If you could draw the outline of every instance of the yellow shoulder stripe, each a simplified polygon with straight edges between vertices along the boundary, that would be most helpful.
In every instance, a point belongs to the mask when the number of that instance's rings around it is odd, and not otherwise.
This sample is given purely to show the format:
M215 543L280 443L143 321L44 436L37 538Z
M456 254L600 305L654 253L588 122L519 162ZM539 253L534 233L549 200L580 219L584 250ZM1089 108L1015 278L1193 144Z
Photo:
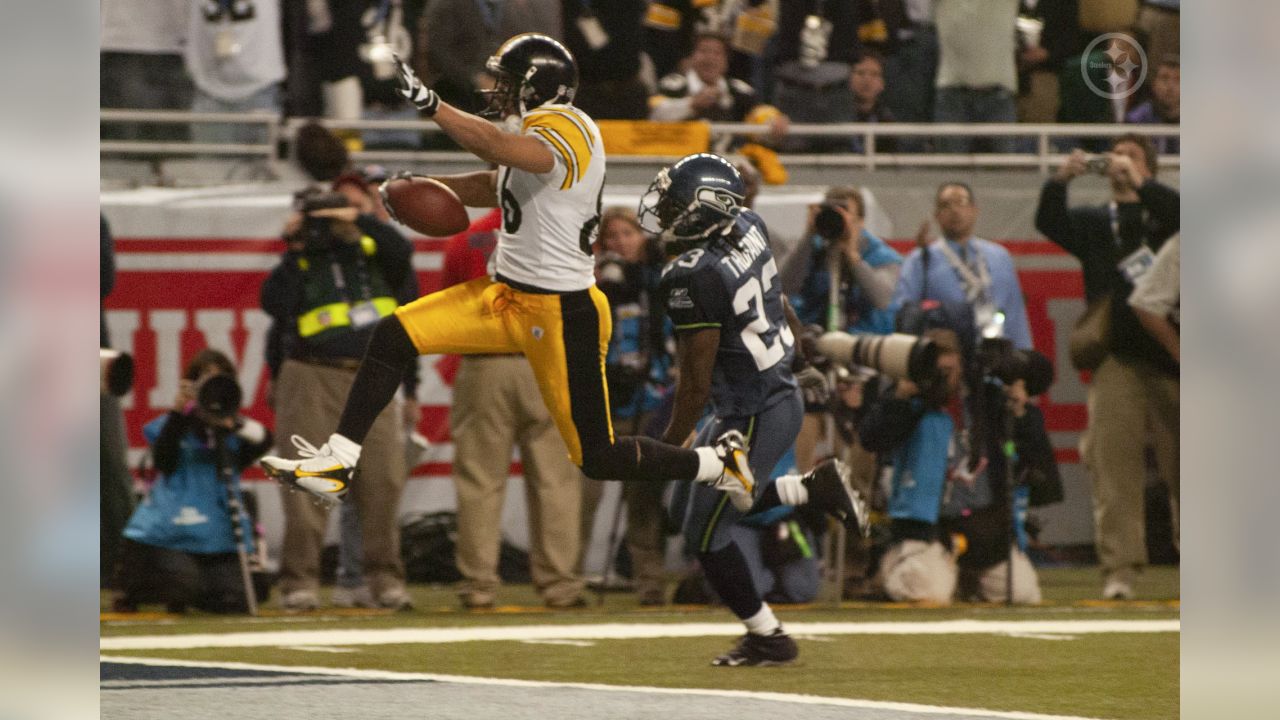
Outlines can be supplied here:
M564 180L560 189L569 189L580 176L581 167L577 158L573 155L573 151L558 133L545 128L537 127L533 131L548 142L562 158L566 169Z
M560 111L551 110L527 116L525 122L527 130L533 130L545 138L551 133L565 148L567 157L572 159L578 176L585 174L590 163L594 147L594 139L586 127L580 121L568 114Z

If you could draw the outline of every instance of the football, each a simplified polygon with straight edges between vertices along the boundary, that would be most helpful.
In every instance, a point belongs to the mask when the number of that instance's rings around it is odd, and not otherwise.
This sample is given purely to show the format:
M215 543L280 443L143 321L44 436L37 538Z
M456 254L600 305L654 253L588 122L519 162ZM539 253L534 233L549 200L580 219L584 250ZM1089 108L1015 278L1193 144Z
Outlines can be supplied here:
M379 188L383 203L394 219L413 230L429 237L439 237L453 235L465 230L469 224L469 218L464 205L452 190L438 181L422 176L402 176L387 179Z

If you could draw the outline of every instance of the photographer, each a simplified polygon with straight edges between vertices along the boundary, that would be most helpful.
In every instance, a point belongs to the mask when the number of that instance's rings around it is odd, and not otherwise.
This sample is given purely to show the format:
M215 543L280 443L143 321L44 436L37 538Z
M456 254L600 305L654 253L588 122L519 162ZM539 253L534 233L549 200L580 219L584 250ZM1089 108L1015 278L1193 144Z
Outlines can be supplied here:
M957 567L950 551L944 544L937 524L949 473L955 462L968 462L968 458L953 458L950 448L958 429L948 409L961 402L963 369L959 341L953 331L936 329L924 334L938 346L937 376L923 388L904 378L888 386L879 398L871 399L858 430L862 443L868 450L892 457L893 466L889 504L891 545L881 559L878 580L888 596L895 601L925 601L949 605L957 583Z
M626 435L658 436L665 425L671 397L671 338L664 305L656 296L664 262L655 239L647 238L630 207L611 207L602 214L596 266L597 285L609 300L613 326L605 363L615 432ZM625 482L621 494L626 506L626 538L635 590L641 606L663 605L666 601L663 485L659 483ZM588 550L594 515L604 487L598 482L584 480L583 556Z
M127 523L114 585L119 592L113 604L117 611L136 611L140 603L165 603L172 612L190 606L216 613L246 612L247 602L237 555L237 543L223 473L226 462L232 466L231 489L243 506L238 474L271 447L272 437L262 424L239 415L240 394L232 362L219 351L204 349L193 358L185 370L172 410L143 427L159 477ZM244 515L241 530L246 553L254 553L253 523ZM264 600L269 590L263 576L255 578L255 595Z
M1096 548L1104 574L1103 597L1111 599L1131 599L1135 575L1147 562L1144 514L1147 445L1154 445L1159 472L1175 495L1178 484L1179 385L1177 360L1144 329L1126 301L1136 281L1152 266L1154 255L1179 228L1179 192L1156 181L1157 157L1148 138L1125 134L1116 139L1109 154L1091 158L1078 149L1043 187L1036 218L1036 229L1081 261L1088 311L1072 335L1072 360L1077 369L1093 372L1088 394L1088 428L1081 438L1080 452L1092 476ZM1095 172L1109 179L1112 199L1104 205L1067 208L1067 185L1086 172Z
M357 211L343 195L312 188L299 194L283 235L288 248L261 288L262 307L274 320L279 339L278 357L272 359L274 405L279 436L294 437L294 457L304 457L315 450L299 438L332 432L375 323L393 311L411 270L411 246L390 226ZM374 602L383 607L406 608L410 602L405 590L396 513L407 474L400 409L392 403L379 416L369 441L377 448L360 464L362 479L354 493L362 534L363 572ZM318 608L320 557L328 513L302 494L283 492L286 526L281 565L282 606L292 611Z
M795 261L807 264L808 269L798 293L789 297L796 314L805 325L817 325L826 330L841 330L853 333L887 334L893 331L894 319L891 303L902 262L901 256L864 227L865 205L861 189L853 186L833 186L826 191L823 204L810 206L810 220L805 236L810 240L801 246L808 249L808 258L800 257ZM806 414L796 448L797 470L807 472L814 464L814 449L822 432L821 409L806 406Z

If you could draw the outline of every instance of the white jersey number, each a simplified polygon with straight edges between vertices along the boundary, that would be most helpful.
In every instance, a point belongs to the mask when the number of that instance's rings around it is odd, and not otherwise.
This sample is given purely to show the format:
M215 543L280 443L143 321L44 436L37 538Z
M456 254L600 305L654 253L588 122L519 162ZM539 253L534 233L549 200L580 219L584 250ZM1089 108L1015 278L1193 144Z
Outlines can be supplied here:
M772 283L778 272L773 259L764 265L760 279L753 277L737 291L733 303L735 313L741 315L749 312L754 305L756 316L741 332L741 340L751 353L758 370L763 371L775 366L785 355L786 349L794 345L794 336L785 321L776 328L769 323L764 309L764 294L771 289ZM761 336L772 329L776 329L778 335L767 346Z

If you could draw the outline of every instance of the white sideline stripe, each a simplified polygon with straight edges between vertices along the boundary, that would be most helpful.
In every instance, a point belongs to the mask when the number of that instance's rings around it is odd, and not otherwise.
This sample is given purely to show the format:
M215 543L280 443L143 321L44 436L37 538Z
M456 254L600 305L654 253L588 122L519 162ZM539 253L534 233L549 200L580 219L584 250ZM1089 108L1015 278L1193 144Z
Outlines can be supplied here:
M225 647L271 647L289 645L333 646L338 645L434 644L479 641L578 640L603 640L725 636L741 635L742 625L735 623L616 624L542 625L504 627L352 629L278 631L149 636L123 636L100 638L100 650L187 649ZM1180 631L1180 620L1101 620L999 621L958 620L930 622L808 623L788 623L787 627L793 634L810 635L860 634L865 635L1006 634L1013 633L1066 634L1119 633L1164 633Z
M539 688L565 688L609 692L740 698L808 705L822 705L943 715L965 715L982 718L1000 718L1006 720L1096 720L1092 718L1013 711L1002 711L905 703L768 692L687 688L666 688L642 686L623 686L586 683L554 682L371 670L294 666L282 666L229 662L188 661L124 657L101 656L99 661L118 663L168 667L186 667L279 672L297 675L305 674L367 679L431 681L488 686Z
M165 253L121 252L116 255L117 270L135 272L161 272L174 271L197 272L249 271L271 271L280 261L280 253L245 252ZM437 271L443 268L443 252L414 252L412 259L413 269L420 271Z

